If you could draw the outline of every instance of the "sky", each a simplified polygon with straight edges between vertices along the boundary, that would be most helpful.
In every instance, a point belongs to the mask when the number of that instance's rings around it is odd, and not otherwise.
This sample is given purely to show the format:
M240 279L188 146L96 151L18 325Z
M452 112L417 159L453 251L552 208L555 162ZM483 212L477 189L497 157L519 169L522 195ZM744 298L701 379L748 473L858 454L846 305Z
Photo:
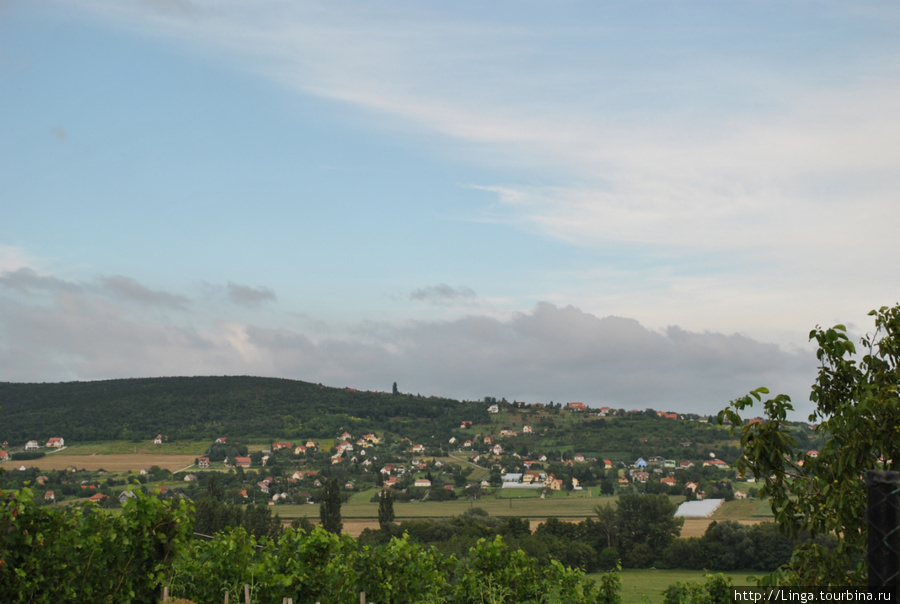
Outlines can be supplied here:
M809 330L842 322L856 339L873 327L867 311L900 301L900 7L891 2L534 1L384 2L177 0L0 1L0 381L45 382L181 375L273 376L368 390L390 390L471 400L487 397L711 414L760 385L789 395L804 416L817 367Z

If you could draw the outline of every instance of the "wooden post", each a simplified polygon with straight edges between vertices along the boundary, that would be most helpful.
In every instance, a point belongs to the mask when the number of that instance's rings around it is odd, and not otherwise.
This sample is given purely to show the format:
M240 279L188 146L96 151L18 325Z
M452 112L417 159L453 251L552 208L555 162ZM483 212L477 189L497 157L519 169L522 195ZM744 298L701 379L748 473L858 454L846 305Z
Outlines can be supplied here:
M251 604L250 597L250 588L248 584L244 584L244 590L245 604Z
M360 604L366 604L366 596L364 591L362 592L360 592Z
M229 592L226 591L224 595L224 604L229 604Z
M163 600L162 598L163 603L167 602L169 598L169 589L166 585L163 589Z

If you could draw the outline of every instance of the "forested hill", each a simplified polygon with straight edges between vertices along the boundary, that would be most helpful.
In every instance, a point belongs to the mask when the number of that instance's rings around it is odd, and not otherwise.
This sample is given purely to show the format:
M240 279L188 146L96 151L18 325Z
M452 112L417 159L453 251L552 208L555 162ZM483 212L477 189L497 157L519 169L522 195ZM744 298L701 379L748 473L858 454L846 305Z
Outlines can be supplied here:
M486 405L441 398L340 389L295 380L251 377L175 377L39 384L0 383L0 441L16 442L60 436L72 441L123 439L152 439L158 434L166 435L171 440L228 437L302 438L332 436L342 428L355 434L366 431L385 431L420 439L443 436L463 421L487 422Z

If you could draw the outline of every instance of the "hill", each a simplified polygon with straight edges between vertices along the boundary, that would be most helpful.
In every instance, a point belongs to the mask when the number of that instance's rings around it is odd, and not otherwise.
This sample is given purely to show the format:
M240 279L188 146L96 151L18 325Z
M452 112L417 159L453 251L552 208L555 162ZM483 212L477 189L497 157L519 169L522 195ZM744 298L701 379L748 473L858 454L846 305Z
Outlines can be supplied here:
M443 398L341 389L294 380L238 376L234 377L177 377L38 384L0 383L0 439L15 443L61 435L68 441L129 440L147 440L164 433L170 440L193 439L213 439L222 435L263 438L332 437L342 429L360 432L379 430L421 439L442 436L465 420L482 423L488 421L486 405Z

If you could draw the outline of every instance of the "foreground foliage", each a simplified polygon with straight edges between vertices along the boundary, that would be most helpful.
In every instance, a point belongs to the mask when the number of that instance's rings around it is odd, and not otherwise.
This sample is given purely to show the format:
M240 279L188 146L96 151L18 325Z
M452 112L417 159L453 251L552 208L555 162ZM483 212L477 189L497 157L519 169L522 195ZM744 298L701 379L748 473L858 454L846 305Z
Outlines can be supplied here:
M875 323L875 332L860 339L864 355L860 358L843 325L810 331L810 338L818 344L819 373L809 396L817 408L809 417L809 422L818 423L817 432L825 437L825 444L815 453L799 447L786 425L787 413L792 410L789 396L778 395L763 402L765 421L745 424L740 413L761 401L768 390L761 388L734 402L719 414L720 423L727 419L740 434L743 453L734 466L740 471L752 475L764 484L761 495L769 497L776 522L787 535L832 536L838 545L832 550L813 540L796 546L791 562L765 580L771 584L806 585L866 585L866 571L864 551L867 537L866 514L866 489L863 478L867 470L895 470L900 460L900 309L900 305L869 312Z
M614 573L604 577L599 587L583 573L553 560L548 565L506 544L501 537L479 540L463 557L449 556L416 544L405 535L378 546L362 546L353 538L319 529L288 528L276 538L254 535L240 527L205 540L193 539L193 509L184 499L165 501L141 494L127 501L120 515L103 511L91 503L63 510L36 506L29 489L0 495L0 602L156 602L164 586L172 595L200 603L221 603L224 593L238 594L249 584L253 602L272 602L291 597L294 602L358 602L362 590L370 602L618 602L618 578Z

